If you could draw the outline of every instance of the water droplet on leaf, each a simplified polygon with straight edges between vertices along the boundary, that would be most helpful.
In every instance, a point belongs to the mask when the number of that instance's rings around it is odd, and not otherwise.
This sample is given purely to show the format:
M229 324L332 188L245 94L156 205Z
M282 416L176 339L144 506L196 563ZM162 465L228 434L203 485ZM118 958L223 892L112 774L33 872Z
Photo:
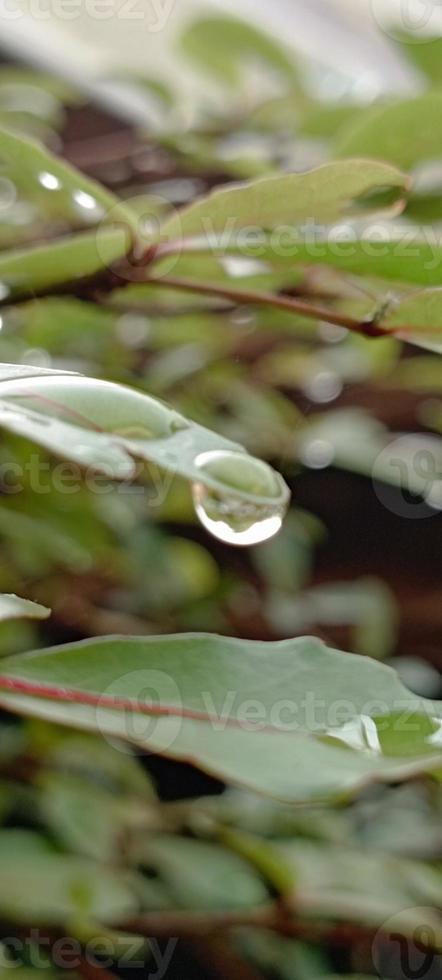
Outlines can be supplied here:
M201 454L195 461L195 465L204 475L204 479L193 482L192 492L195 511L201 523L213 536L226 543L238 546L249 546L260 543L272 537L280 530L289 501L289 491L283 479L265 463L246 454L227 450L220 450Z
M55 190L59 190L61 187L61 183L57 176L47 171L44 171L38 174L38 181L45 189L54 191Z
M89 220L95 220L99 217L102 217L104 213L103 209L96 199L90 194L82 190L74 191L73 198L75 204L81 212L84 219Z

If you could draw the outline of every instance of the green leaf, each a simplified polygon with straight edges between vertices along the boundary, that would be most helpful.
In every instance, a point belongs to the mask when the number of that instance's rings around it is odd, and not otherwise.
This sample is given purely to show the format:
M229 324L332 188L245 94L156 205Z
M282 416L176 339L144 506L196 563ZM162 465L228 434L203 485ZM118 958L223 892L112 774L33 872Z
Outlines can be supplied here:
M43 838L30 832L2 830L0 834L0 853L2 886L0 896L0 915L8 921L20 922L28 926L32 924L61 925L78 916L91 916L104 923L118 921L138 910L130 876L126 873L105 868L94 862L57 853L50 848Z
M402 57L405 54L417 67L422 72L436 85L442 84L442 38L438 37L431 37L426 34L421 38L423 43L416 43L416 35L404 32L395 32L395 35L400 43L400 49Z
M297 73L291 57L278 42L250 24L235 17L219 16L211 16L191 21L180 36L180 45L184 52L198 67L234 89L240 84L245 64L254 63L278 73L293 83L297 81Z
M334 155L343 158L354 156L374 156L409 171L419 163L436 159L442 155L442 133L440 125L440 119L442 111L442 91L435 90L406 100L375 106L360 112L357 122L353 121L339 133L334 146Z
M50 610L39 604L12 594L0 594L0 621L2 622L7 620L24 618L41 619L46 619L50 614Z
M304 173L264 178L215 190L207 197L197 201L168 219L163 226L162 235L168 239L199 238L215 244L221 240L225 249L244 228L250 233L277 228L282 225L284 229L313 221L319 224L330 224L346 217L360 217L369 210L380 210L376 194L388 190L393 194L396 205L400 207L409 186L409 179L395 168L375 161L360 159L326 164L316 169Z
M2 176L11 182L21 196L27 200L36 201L45 213L54 213L69 219L75 225L95 225L107 220L118 221L136 234L137 226L130 208L97 182L92 180L53 154L38 142L6 129L0 129L0 164Z
M442 288L416 291L405 298L391 305L390 310L382 319L381 324L384 329L393 331L398 338L437 352L442 352Z
M68 237L61 238L49 243L36 246L30 246L0 253L0 297L4 303L21 296L30 296L50 288L70 283L74 283L94 275L101 270L109 268L116 260L126 255L130 247L130 239L126 229L120 225L111 228L101 227L98 232L87 232Z
M21 367L7 365L3 371L12 373L12 379L0 381L0 426L29 439L81 465L117 478L131 478L135 472L133 457L141 458L175 475L179 474L193 484L196 511L207 528L232 543L247 544L259 540L252 532L255 525L274 531L279 529L289 498L289 490L282 477L264 463L247 454L242 447L188 420L164 404L143 393L108 382L55 371L43 373L38 367L32 375L24 368L25 377L14 377ZM160 478L157 490L163 497L168 486Z
M292 871L297 888L296 897L298 913L305 917L362 924L374 928L381 927L390 916L397 916L397 931L410 936L418 923L421 928L429 926L437 948L442 940L442 929L437 911L442 883L440 872L423 864L374 852L366 852L348 846L318 845L303 840L275 845Z
M340 235L338 229L334 239L332 234L325 239L315 239L313 244L300 238L284 243L284 255L278 255L278 251L269 246L263 246L263 257L266 261L281 262L294 262L309 265L319 265L330 266L350 275L378 278L389 282L406 283L427 286L438 285L441 279L442 265L442 249L438 243L426 241L406 232L402 237L387 238L387 229L380 240L369 228L365 236L361 237L347 229L347 237Z
M70 851L90 857L103 862L112 862L120 850L124 840L124 832L129 830L130 822L128 818L131 809L121 801L117 799L105 788L77 775L49 772L38 778L40 813L51 830L56 840Z
M18 712L128 740L156 752L192 762L229 783L241 783L259 792L294 801L318 800L349 793L374 780L398 781L442 768L441 724L442 706L410 694L392 670L374 661L331 649L312 637L273 643L245 641L202 634L175 636L91 640L5 659L0 680L1 704Z
M157 873L166 884L173 903L182 908L205 910L252 908L266 901L268 894L263 882L246 860L224 848L214 844L166 834L145 837L139 841L133 852L136 862Z

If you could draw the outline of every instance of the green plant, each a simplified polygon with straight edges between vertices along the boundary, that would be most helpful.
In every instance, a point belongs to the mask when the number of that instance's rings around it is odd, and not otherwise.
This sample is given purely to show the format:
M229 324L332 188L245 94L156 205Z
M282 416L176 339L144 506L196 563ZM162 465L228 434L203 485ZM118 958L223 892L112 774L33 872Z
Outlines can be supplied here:
M0 505L0 529L7 546L1 584L43 579L39 605L9 594L1 597L0 620L44 619L52 603L63 627L80 628L81 640L43 647L27 622L1 640L0 705L25 720L21 727L4 721L1 754L0 810L8 817L36 806L30 829L1 829L2 920L69 933L79 945L74 969L88 976L87 945L104 940L111 967L118 968L127 945L134 960L145 954L139 937L197 937L211 964L221 956L225 976L244 961L283 977L331 973L330 961L305 944L330 943L359 929L369 938L389 920L408 938L418 924L427 929L428 947L440 947L440 870L428 866L422 838L431 837L440 807L442 702L412 693L391 668L378 662L392 653L397 615L389 590L375 580L305 589L322 524L299 507L284 521L291 496L286 481L261 455L283 463L289 480L295 465L342 468L402 488L404 463L409 487L429 507L438 505L440 445L428 434L397 448L386 425L353 407L311 417L283 393L287 382L312 393L315 379L362 381L440 392L441 299L439 243L420 226L428 202L407 171L438 151L439 92L406 103L340 115L313 102L285 54L228 20L224 25L227 49L233 36L282 75L285 95L255 107L247 124L274 138L293 109L300 134L332 137L331 157L302 173L272 173L276 161L225 163L226 184L179 208L157 191L122 199L22 134L23 118L0 134L3 186L14 189L0 256L0 296L6 330L0 373L0 425L7 435L1 464L6 503ZM250 620L259 612L276 639L234 639L227 611L251 600L240 574L221 577L206 538L194 540L160 526L192 521L190 502L205 530L223 545L253 546L253 568L263 584L252 594ZM137 748L194 765L230 787L223 797L163 804L135 756ZM220 168L219 144L227 120L214 119L212 131L195 132L192 153L181 134L158 135L158 144L194 172ZM201 23L186 35L184 48L230 84L240 78L238 59L212 61L209 38L219 43L219 24ZM420 848L392 855L397 798L410 808ZM314 637L281 638L342 623L352 626L355 655ZM41 481L47 455L65 460L56 487ZM345 339L345 351L316 343L324 324ZM213 932L234 929L235 943L220 955ZM401 341L431 352L401 361ZM430 429L440 430L440 409L426 404ZM20 974L33 970L33 956L19 949ZM267 346L254 357L249 322ZM376 808L373 849L364 806ZM378 802L364 803L363 789L380 786ZM17 207L28 208L29 221L16 225ZM437 469L414 465L418 452ZM148 337L155 357L143 360ZM48 956L47 973L60 964ZM410 116L416 133L410 151ZM229 176L251 178L231 185ZM421 125L429 140L418 142Z

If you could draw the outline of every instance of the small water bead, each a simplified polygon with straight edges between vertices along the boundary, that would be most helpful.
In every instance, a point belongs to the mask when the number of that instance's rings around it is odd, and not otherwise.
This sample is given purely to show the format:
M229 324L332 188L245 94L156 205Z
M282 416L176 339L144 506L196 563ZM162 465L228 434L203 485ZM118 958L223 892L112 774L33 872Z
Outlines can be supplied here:
M73 193L74 206L75 204L85 220L95 221L99 218L104 216L104 211L102 207L94 197L85 191L78 190Z
M244 453L227 450L217 450L201 454L195 461L195 465L204 475L204 480L194 482L192 486L193 501L196 513L201 523L213 536L226 543L238 546L249 546L260 543L274 536L280 530L288 505L290 494L284 480L265 463Z
M41 185L47 190L55 191L60 189L62 185L60 181L56 175L51 173L47 171L42 171L38 176L38 180Z

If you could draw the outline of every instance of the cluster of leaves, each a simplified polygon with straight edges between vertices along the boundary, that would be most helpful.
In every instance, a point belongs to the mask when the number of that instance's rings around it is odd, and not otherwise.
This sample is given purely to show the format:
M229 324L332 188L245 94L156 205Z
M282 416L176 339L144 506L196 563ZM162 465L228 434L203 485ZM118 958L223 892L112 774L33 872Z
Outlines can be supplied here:
M195 22L181 40L185 52L223 88L229 111L203 107L191 129L180 120L179 98L151 78L130 80L162 108L155 132L127 134L117 154L111 141L69 142L69 120L80 113L77 96L47 78L7 68L0 76L2 220L0 226L1 373L0 377L2 588L0 698L5 714L0 754L1 919L17 928L43 924L53 937L66 930L84 946L98 934L110 941L114 969L126 937L190 937L195 955L228 977L247 961L261 977L328 976L336 970L336 945L352 939L343 972L371 971L366 942L393 917L395 929L410 938L417 923L440 949L440 870L430 866L440 855L441 704L411 693L382 661L397 648L398 612L389 588L376 577L312 583L314 551L327 532L317 516L294 504L279 536L234 559L198 529L194 516L227 543L282 517L288 503L288 484L301 472L332 466L395 486L419 495L432 515L440 505L442 291L439 287L442 250L437 234L442 195L440 170L427 165L441 156L439 79L415 99L366 105L320 103L287 52L241 22L214 18ZM129 744L194 765L236 789L210 800L162 803ZM253 97L246 69L259 61L273 96ZM302 709L313 694L316 715L286 726L275 708ZM406 395L416 413L404 426L398 408ZM247 641L183 632L188 629L242 635ZM14 955L26 977L34 965L29 952ZM422 430L394 440L389 427ZM431 473L414 463L421 455L432 460ZM328 643L301 637L306 632L325 633ZM134 956L150 955L137 938ZM338 652L334 642L365 656ZM32 595L39 606L8 593ZM61 148L78 168L53 153Z

